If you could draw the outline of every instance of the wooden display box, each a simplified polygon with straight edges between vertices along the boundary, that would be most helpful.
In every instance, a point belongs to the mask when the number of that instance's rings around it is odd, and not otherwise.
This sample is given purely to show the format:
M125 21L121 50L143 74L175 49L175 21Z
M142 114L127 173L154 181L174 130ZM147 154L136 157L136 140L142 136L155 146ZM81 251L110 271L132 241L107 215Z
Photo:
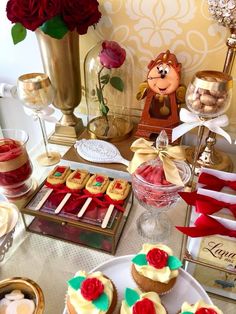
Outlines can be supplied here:
M57 190L53 191L40 209L38 211L36 208L38 204L48 190L43 181L30 200L21 211L22 216L26 230L32 232L70 242L106 252L114 255L123 229L133 204L133 194L131 190L123 206L124 212L115 209L109 221L107 228L102 229L101 224L107 209L105 209L94 203L93 205L88 208L82 218L78 218L77 214L83 203L86 199L80 200L78 196L73 194L58 215L53 212L66 194ZM109 175L110 179L117 178L128 178L127 173L116 171L106 169L94 166L86 169L92 174L97 173ZM73 166L74 170L88 167L88 165L70 162Z

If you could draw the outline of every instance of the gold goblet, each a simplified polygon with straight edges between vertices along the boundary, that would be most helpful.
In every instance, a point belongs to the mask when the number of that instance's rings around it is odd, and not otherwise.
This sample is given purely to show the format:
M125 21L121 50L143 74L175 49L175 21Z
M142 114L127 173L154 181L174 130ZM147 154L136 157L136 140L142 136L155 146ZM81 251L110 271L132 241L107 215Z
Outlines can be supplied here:
M42 117L42 110L47 108L52 102L54 97L54 91L51 82L49 78L46 74L42 73L30 73L22 75L18 78L17 87L19 99L23 102L24 106L32 110L33 115L36 116L39 122L43 138L45 148L45 152L37 157L39 164L43 166L48 166L56 164L60 161L60 154L57 152L53 152L48 150L48 146L47 137L44 119Z

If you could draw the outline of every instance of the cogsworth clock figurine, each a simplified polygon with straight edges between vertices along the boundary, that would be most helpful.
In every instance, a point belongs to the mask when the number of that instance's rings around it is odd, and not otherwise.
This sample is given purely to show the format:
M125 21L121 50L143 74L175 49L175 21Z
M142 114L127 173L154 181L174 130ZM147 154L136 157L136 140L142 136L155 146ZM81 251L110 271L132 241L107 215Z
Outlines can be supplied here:
M170 140L171 138L172 129L179 124L178 105L184 100L186 89L184 86L180 85L180 76L181 65L177 60L176 56L168 50L167 51L158 55L156 59L151 61L148 66L149 71L145 82L140 84L139 88L139 92L136 96L138 100L142 99L146 97L141 119L137 129L136 136L148 138L154 138L164 129L167 133Z

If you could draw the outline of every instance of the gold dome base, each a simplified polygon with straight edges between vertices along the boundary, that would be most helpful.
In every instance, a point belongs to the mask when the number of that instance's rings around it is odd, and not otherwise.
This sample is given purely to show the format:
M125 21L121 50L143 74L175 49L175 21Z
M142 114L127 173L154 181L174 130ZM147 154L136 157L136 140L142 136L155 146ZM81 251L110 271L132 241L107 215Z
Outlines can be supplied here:
M210 151L202 150L201 149L201 153L199 155L196 165L195 171L195 175L198 175L202 167L214 169L222 171L231 172L233 169L233 163L229 156L225 153L221 151L215 149ZM195 149L195 147L188 147L186 150L186 157L187 161L191 164L193 164Z

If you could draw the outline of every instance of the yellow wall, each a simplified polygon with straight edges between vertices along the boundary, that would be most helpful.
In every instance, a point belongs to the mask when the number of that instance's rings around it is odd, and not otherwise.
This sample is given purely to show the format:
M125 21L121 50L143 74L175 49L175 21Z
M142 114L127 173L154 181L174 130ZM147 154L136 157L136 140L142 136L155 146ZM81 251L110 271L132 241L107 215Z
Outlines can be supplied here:
M141 109L144 104L136 101L135 96L138 84L145 79L147 65L151 59L156 57L159 53L168 49L176 54L178 61L182 63L182 82L187 85L194 73L200 70L222 70L227 50L226 44L226 40L229 35L229 30L223 26L219 26L211 17L208 12L207 0L103 0L99 0L102 17L95 30L91 27L87 35L81 36L81 60L83 60L86 53L91 47L99 41L104 39L117 41L126 48L129 62L132 62L132 73L130 73L130 83L133 87L132 107ZM236 111L232 102L231 106L228 113L231 119L231 129L236 123L236 118L234 118ZM235 76L235 66L231 75ZM83 112L83 107L79 109Z

